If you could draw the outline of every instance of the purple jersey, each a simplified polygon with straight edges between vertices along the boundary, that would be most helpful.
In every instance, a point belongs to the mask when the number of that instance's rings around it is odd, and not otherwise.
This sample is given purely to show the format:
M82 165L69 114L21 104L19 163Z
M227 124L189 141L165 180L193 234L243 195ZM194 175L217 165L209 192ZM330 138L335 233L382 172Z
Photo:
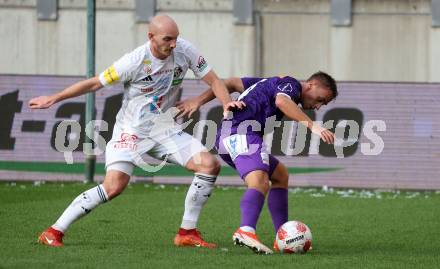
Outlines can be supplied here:
M300 100L301 90L301 86L300 82L293 78L287 76L282 78L278 77L262 78L242 78L242 82L246 90L240 95L238 100L245 101L246 107L242 110L238 110L234 111L232 120L232 129L233 133L236 133L238 125L242 122L248 120L256 120L261 126L261 131L253 133L263 134L265 126L266 119L275 115L277 120L281 120L284 114L276 107L275 102L276 96L280 94L285 95L298 104ZM249 126L247 133L251 132Z

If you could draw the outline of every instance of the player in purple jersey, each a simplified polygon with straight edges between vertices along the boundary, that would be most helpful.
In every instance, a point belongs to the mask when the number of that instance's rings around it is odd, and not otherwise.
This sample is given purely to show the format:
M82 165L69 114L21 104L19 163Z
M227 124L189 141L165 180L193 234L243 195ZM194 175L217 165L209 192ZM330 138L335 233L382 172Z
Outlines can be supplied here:
M299 104L305 109L318 109L332 100L337 96L337 89L335 79L323 72L316 72L307 81L301 82L291 77L249 78L231 78L224 81L230 92L240 92L238 100L244 102L246 108L235 111L232 118L222 121L222 126L218 130L216 141L216 147L222 159L237 171L245 182L248 188L243 195L240 203L241 213L241 225L233 235L233 239L236 244L247 246L258 253L271 254L272 250L260 242L256 235L256 225L263 206L266 195L268 195L268 206L276 232L282 224L288 221L288 172L285 166L272 155L267 153L263 140L264 131L267 119L274 116L279 120L284 116L305 125L325 142L334 143L334 133L316 124L300 109ZM177 104L183 115L190 115L197 110L200 106L214 98L213 92L209 89L198 97ZM275 240L273 249L278 250Z

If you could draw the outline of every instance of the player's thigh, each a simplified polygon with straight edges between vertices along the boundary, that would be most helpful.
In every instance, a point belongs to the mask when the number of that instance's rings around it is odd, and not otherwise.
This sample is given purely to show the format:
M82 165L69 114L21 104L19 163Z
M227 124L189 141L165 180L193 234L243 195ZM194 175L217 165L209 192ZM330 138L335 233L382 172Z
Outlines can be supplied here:
M272 188L286 188L288 187L288 183L289 177L288 171L284 164L283 164L280 162L278 162L275 168L270 177L270 181L272 182Z
M191 170L198 166L204 165L211 166L217 163L216 158L210 154L206 148L202 145L200 141L196 139L192 136L184 132L179 132L157 141L156 145L149 151L147 153L151 156L157 159L166 160L171 163L177 164L184 167L191 166Z
M120 130L115 126L112 139L109 142L106 147L105 158L106 164L105 162L106 174L103 184L104 188L110 199L111 199L120 194L126 187L132 174L134 166L133 156L135 156L135 151L137 147L137 137L131 134L125 133Z

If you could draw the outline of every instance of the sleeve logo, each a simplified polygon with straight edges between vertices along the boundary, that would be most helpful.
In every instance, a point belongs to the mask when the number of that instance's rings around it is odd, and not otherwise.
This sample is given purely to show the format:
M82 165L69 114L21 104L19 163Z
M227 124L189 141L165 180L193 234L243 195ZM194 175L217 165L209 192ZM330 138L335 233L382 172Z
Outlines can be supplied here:
M198 61L198 62L197 66L196 66L199 72L201 72L207 67L207 63L203 56L199 56Z
M293 88L291 84L289 83L285 84L283 84L278 86L278 90L282 92L292 92L293 90Z

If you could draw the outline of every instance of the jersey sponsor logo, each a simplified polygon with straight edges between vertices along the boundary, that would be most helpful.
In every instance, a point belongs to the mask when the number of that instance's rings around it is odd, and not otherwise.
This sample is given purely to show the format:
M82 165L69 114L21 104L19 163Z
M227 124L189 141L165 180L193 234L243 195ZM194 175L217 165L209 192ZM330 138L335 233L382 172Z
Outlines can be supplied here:
M293 90L293 88L291 84L289 83L284 84L280 85L277 87L279 91L284 92L292 92Z
M163 77L158 80L160 81L157 81L156 86L157 84L157 88L158 92L160 90L166 89L171 85L169 84L173 81L171 81L171 77L165 76L167 77Z
M160 70L153 75L156 75L167 74L173 72L173 69L167 69L165 70Z
M144 72L148 74L148 75L151 74L152 70L152 64L151 60L145 60L142 62L146 65L143 68Z
M105 70L104 73L104 77L105 81L109 84L113 84L112 83L119 80L119 77L113 65L112 66Z
M151 75L147 76L143 78L140 79L141 82L153 82L153 79Z
M151 96L153 97L150 97L148 101L149 101L149 111L152 112L159 112L158 110L161 106L164 99L164 96L159 96L161 97L155 96Z
M181 84L183 80L184 79L174 79L172 82L172 86L176 86Z
M145 65L143 69L145 73L149 75L150 74L152 73L152 67L149 65Z
M144 93L149 93L155 90L153 89L155 88L151 87L149 88L141 88L141 92Z
M197 66L196 66L199 72L201 72L207 67L207 63L203 56L199 56L198 61L198 62Z
M172 86L176 86L181 84L183 80L183 78L180 78L183 72L183 69L179 66L178 66L174 68L174 72L173 77Z
M183 71L183 69L179 66L178 66L174 68L174 78L178 78L182 75Z

